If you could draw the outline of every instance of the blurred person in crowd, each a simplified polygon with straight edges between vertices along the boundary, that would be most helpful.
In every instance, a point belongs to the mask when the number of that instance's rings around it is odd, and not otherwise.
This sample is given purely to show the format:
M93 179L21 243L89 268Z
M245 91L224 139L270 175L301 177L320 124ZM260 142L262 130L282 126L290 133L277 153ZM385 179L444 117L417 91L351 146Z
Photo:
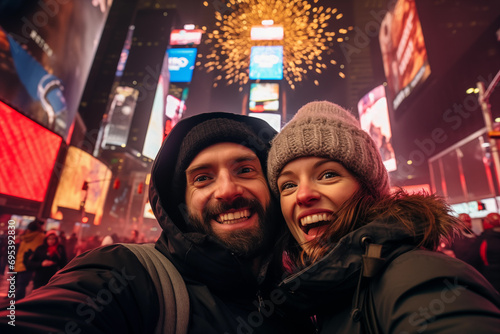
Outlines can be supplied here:
M65 248L68 261L69 261L74 258L76 254L75 253L76 248L78 241L78 237L77 239L76 233L71 233L70 237L67 239Z
M43 229L44 221L36 219L29 223L25 231L16 241L19 240L19 247L16 256L16 261L14 271L17 272L15 290L15 298L16 300L24 298L26 294L26 289L32 279L33 274L33 270L27 268L25 264L33 254L37 247L44 243L45 233Z
M472 221L471 216L465 213L459 214L459 219L464 223L464 228L461 229L459 234L454 237L450 243L450 249L455 257L471 265L479 271L481 271L481 259L479 255L479 247L481 242L479 237L472 231Z
M110 245L115 243L120 242L118 235L115 233L110 234L112 235L108 235L104 237L101 243L101 246Z
M67 237L65 232L64 231L60 231L59 234L59 242L66 250L67 242Z
M318 333L498 333L500 329L500 296L480 273L466 263L434 251L442 237L449 237L461 226L461 222L450 214L451 210L444 200L434 195L422 194L408 194L402 190L391 192L388 174L376 145L367 132L362 130L353 115L338 105L325 101L316 101L305 105L272 141L268 162L268 181L273 194L280 199L282 213L290 232L284 240L282 248L286 251L285 266L289 274L279 285L283 295L284 307L315 319Z
M8 262L8 234L3 231L0 231L0 277L3 276Z
M493 224L492 226L491 221L488 217L488 214L487 217L483 218L481 221L482 226L483 230L481 233L492 228L493 228ZM491 215L490 218L492 217Z
M130 234L131 234L131 237L126 239L126 242L131 243L140 243L140 240L139 231L135 229L133 229Z
M483 274L496 289L500 292L500 214L496 213L490 213L483 219L492 227L484 231L481 235L480 255L483 263L482 272Z
M172 130L162 146L152 166L149 196L153 210L163 231L155 245L160 257L166 257L179 272L186 286L189 302L188 333L314 333L309 318L298 315L285 318L285 314L277 311L279 305L272 301L275 283L281 275L273 261L281 262L281 257L274 256L276 238L285 228L276 201L272 200L264 171L270 140L276 132L268 123L258 118L228 113L204 113L180 121ZM164 301L173 297L155 287L157 275L149 272L165 267L155 264L147 269L126 244L115 244L98 248L75 258L52 278L47 285L38 289L23 301L16 304L16 329L27 332L58 332L67 329L89 333L135 333L174 332L176 323L162 325L166 315L161 312ZM5 311L0 310L0 331L7 320ZM139 244L134 249L149 249L151 245Z
M67 264L66 252L64 246L59 242L59 238L55 230L51 230L46 233L42 246L37 247L32 257L28 260L29 266L34 272L33 281L33 290L45 285L56 272Z

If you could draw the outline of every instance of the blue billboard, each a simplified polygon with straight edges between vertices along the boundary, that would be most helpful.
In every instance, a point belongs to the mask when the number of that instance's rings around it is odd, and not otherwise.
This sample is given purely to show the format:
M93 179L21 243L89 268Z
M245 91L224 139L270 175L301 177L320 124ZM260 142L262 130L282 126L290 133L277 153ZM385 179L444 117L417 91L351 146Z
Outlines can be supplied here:
M253 46L251 49L249 74L250 80L279 80L283 79L283 46Z
M192 78L193 72L195 65L195 61L197 52L197 48L172 48L167 51L168 55L168 67L170 75L170 82L190 82Z

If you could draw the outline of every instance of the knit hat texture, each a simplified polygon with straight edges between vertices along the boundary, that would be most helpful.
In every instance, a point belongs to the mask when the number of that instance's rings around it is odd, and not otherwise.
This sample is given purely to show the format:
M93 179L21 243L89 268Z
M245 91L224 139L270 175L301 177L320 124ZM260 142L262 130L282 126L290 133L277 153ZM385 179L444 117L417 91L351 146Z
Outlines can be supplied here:
M327 158L340 163L347 169L377 197L388 194L390 190L388 173L384 165L378 148L368 133L361 129L357 120L351 113L336 104L326 101L315 101L304 105L291 120L272 141L267 163L268 169L268 181L275 196L279 197L279 190L277 186L277 179L280 172L287 163L297 158L311 156Z
M185 171L196 155L204 149L212 145L223 142L230 142L240 144L254 150L260 161L263 169L265 172L267 153L269 147L267 143L247 125L236 120L220 118L215 118L203 122L193 127L187 134L183 140L180 149L175 170L174 177L173 190L183 194L185 189L186 180Z

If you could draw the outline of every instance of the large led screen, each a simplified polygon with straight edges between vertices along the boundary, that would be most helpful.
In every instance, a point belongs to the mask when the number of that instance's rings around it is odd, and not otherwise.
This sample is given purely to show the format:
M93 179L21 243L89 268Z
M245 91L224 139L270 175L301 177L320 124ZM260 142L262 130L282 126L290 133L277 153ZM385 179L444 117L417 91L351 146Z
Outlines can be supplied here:
M380 45L383 58L384 69L387 81L390 96L392 100L393 109L397 109L404 99L409 96L416 86L427 78L431 72L421 26L418 16L414 0L398 0L393 10L388 12L382 21L379 36Z
M0 101L0 193L24 199L43 202L51 175L62 140L62 138L19 113Z
M196 59L197 49L195 48L172 48L167 51L169 59L168 63L168 67L170 74L170 82L191 82L192 77Z
M249 110L252 112L268 112L270 111L275 112L279 110L279 83L253 83L250 85L249 102Z
M125 147L127 142L131 123L134 115L139 93L137 89L125 86L118 86L115 90L108 113L108 122L105 127L103 142L102 146L111 145Z
M199 29L188 30L182 29L175 29L171 31L170 40L170 45L200 45L201 41L203 30Z
M261 119L265 121L270 125L278 132L281 130L281 116L280 114L270 113L248 113L249 116Z
M92 1L70 0L61 1L47 0L34 1L20 0L15 5L3 6L0 15L0 92L0 98L25 115L66 138L74 119L109 10L112 1Z
M249 78L252 80L279 80L283 79L283 46L252 46L251 50L249 72Z
M98 225L101 219L104 205L107 193L112 177L111 170L103 163L91 155L78 148L70 146L68 150L61 176L52 205L51 214L53 218L61 208L66 208L80 211L82 202L85 202L84 209L86 213L94 214L94 224ZM88 182L88 186L86 190L82 189L84 182Z
M284 34L284 29L282 25L273 25L269 26L265 25L261 25L259 26L252 26L251 31L251 40L283 40Z
M370 134L377 146L382 157L383 163L388 171L393 171L397 169L395 155L392 145L392 133L389 116L387 101L384 86L380 85L369 92L358 102L358 109L361 128Z

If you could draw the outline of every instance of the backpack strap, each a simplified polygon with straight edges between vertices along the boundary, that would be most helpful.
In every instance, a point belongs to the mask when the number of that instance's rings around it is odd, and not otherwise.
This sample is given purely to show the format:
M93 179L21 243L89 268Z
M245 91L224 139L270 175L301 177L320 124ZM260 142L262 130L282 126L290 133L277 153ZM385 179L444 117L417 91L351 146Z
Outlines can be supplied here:
M189 297L184 280L173 264L160 252L155 247L154 243L142 244L131 244L121 243L135 254L144 267L149 273L158 293L160 308L160 316L155 330L155 334L186 334L189 321Z

